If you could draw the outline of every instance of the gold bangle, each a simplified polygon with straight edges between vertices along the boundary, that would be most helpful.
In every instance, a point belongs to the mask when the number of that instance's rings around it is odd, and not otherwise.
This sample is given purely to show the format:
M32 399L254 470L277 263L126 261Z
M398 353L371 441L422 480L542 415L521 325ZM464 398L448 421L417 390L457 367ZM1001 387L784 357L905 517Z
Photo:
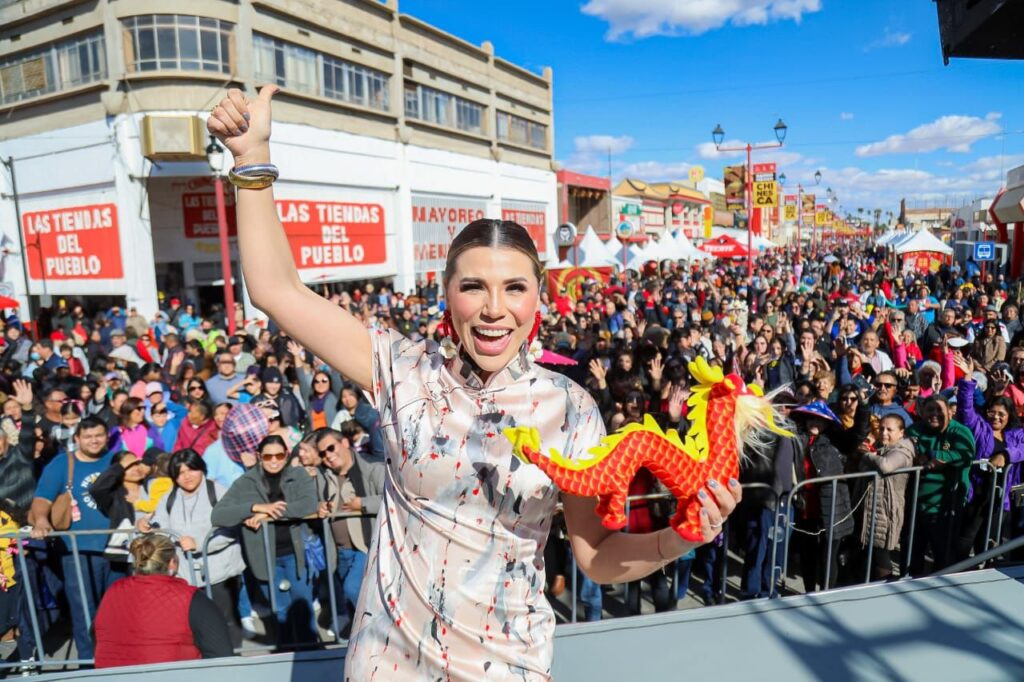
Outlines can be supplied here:
M263 189L272 185L275 179L274 177L269 175L252 177L240 176L233 173L229 173L228 178L229 182L240 189Z

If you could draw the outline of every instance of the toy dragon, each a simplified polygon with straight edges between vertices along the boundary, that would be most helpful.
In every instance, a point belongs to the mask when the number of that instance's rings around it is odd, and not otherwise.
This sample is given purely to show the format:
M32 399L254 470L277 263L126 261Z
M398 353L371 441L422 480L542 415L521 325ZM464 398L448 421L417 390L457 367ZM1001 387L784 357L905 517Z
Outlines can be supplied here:
M597 512L606 528L618 531L627 525L625 507L630 482L640 468L646 468L667 487L677 500L677 511L669 523L684 540L697 542L702 541L698 492L711 478L723 484L738 476L740 456L745 447L763 445L768 429L786 437L793 435L776 424L777 414L758 386L748 386L735 374L724 376L720 368L711 366L701 357L687 366L696 381L688 401L691 427L682 440L676 430L662 431L650 414L646 415L643 424L631 424L602 440L601 444L589 450L590 459L570 460L554 449L543 455L536 428L521 426L505 429L504 434L512 443L515 454L524 461L538 466L564 492L581 496L598 496Z

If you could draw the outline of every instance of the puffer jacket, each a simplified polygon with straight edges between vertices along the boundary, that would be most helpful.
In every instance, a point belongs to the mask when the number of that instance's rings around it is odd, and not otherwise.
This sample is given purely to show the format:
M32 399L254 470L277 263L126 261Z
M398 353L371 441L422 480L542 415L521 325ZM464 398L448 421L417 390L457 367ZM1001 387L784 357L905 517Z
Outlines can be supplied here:
M835 490L835 514L834 518L835 528L833 538L838 539L851 535L854 529L849 488L845 481L839 480L834 487L831 482L816 485L819 498L822 526L827 529L830 519L830 510ZM844 458L840 452L825 434L820 434L808 448L806 436L802 440L803 450L810 459L814 470L814 478L837 476L844 473ZM802 456L796 467L797 477L804 481L804 465Z
M864 453L861 459L861 469L865 471L876 470L882 474L878 488L876 502L877 507L873 539L872 543L874 547L889 550L895 549L899 543L905 516L905 496L909 473L892 476L885 475L893 471L913 466L915 452L913 442L907 437L896 442L884 447L877 453ZM862 546L867 547L871 530L871 510L875 484L873 479L867 486L864 501L863 520L860 541Z

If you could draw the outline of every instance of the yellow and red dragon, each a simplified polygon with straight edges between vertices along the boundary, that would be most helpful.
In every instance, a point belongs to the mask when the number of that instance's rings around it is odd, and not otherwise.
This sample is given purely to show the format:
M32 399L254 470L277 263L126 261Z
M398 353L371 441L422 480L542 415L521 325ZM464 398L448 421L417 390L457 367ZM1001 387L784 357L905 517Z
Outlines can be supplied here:
M642 424L631 424L604 438L599 445L589 450L590 459L571 460L553 448L544 455L536 428L521 426L505 429L504 434L512 442L514 453L524 461L536 465L564 492L580 496L598 496L596 511L606 529L619 530L627 525L626 506L629 485L639 468L647 468L677 498L677 510L670 524L685 541L703 542L699 515L702 506L697 497L699 490L713 479L724 485L732 478L738 478L740 458L745 447L763 444L768 430L786 436L793 435L775 424L779 417L758 386L748 386L735 374L724 376L721 368L711 366L701 357L687 365L695 381L688 400L690 428L683 439L674 428L664 433L649 413Z

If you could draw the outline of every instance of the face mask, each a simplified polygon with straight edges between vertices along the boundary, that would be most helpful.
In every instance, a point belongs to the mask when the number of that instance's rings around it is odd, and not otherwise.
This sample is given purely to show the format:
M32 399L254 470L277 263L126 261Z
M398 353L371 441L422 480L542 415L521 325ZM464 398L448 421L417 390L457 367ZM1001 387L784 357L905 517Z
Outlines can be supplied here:
M40 353L36 352L32 352L30 355L31 360L35 361L41 359Z

